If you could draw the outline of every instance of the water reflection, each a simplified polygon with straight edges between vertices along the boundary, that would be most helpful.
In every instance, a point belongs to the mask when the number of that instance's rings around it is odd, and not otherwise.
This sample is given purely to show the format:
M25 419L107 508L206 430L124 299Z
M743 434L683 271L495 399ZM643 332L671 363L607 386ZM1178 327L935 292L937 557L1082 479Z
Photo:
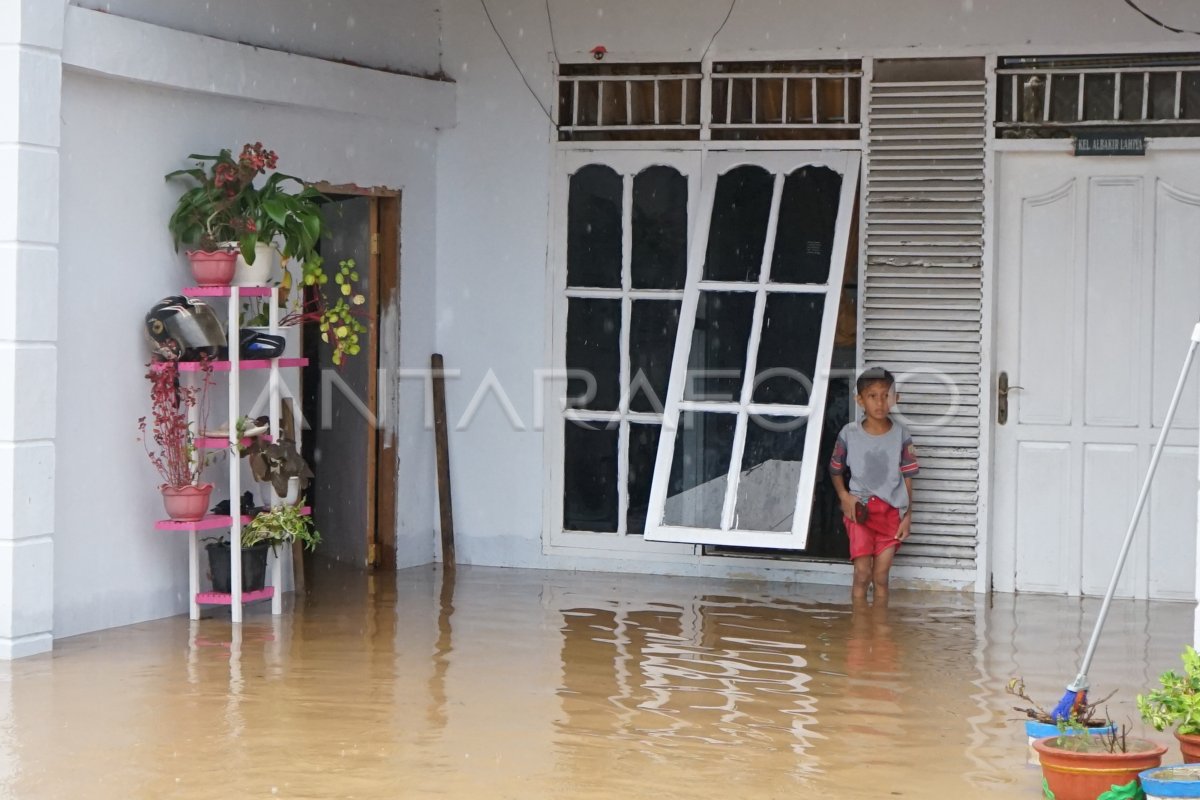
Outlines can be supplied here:
M1027 766L1023 730L1003 687L1009 676L1022 675L1032 696L1053 704L1076 671L1100 602L1047 597L894 591L888 606L852 606L847 587L460 567L452 577L432 568L403 571L398 583L334 567L309 573L309 594L289 600L282 618L253 608L240 627L219 614L192 624L186 616L59 641L54 652L0 667L0 796L22 798L232 797L483 798L675 798L726 800L731 796L1032 798L1039 796L1040 774ZM1144 736L1133 699L1177 660L1194 627L1192 605L1115 601L1090 675L1097 693L1117 690L1107 712ZM1169 758L1179 758L1169 734L1150 734L1171 746Z

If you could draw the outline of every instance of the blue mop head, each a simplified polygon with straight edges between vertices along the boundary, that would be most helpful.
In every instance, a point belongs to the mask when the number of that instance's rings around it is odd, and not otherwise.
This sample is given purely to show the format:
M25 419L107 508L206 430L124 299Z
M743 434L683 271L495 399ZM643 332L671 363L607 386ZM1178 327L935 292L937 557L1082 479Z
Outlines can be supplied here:
M1077 690L1068 689L1053 710L1050 715L1053 722L1065 721L1078 716L1079 709L1087 704L1087 690Z

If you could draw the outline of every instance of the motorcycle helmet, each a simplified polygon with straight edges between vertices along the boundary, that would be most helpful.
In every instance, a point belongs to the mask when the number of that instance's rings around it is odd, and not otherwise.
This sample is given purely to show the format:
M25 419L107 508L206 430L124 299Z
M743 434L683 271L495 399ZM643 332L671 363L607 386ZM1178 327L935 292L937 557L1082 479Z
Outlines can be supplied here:
M181 296L171 296L162 299L147 313L145 319L146 333L153 353L156 358L167 361L197 361L205 359L223 359L227 353L226 337L218 319L211 307L204 303Z
M240 329L240 356L244 359L271 359L276 358L283 354L286 341L284 337L250 329Z

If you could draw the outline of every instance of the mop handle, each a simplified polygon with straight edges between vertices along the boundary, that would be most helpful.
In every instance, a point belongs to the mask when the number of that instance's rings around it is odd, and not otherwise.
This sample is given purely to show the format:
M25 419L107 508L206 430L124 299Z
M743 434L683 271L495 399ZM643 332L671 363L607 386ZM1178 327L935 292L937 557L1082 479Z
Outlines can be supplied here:
M1120 553L1077 677L1068 689L1076 691L1087 689L1087 673L1096 649L1101 632L1139 520L1172 422L1184 389L1200 336L1200 323L1194 330L1178 382L1171 400L1143 483L1133 511Z

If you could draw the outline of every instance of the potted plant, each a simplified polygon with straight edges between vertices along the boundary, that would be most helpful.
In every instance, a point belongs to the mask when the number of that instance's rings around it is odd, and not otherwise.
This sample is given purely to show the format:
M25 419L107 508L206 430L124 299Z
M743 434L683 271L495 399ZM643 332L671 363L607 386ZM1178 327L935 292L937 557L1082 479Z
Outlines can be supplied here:
M1039 756L1043 777L1043 789L1045 796L1060 800L1133 800L1142 796L1139 778L1140 772L1160 766L1167 748L1149 740L1127 736L1127 730L1123 727L1106 734L1089 736L1071 735L1069 731L1036 740L1033 745Z
M1139 777L1142 788L1148 800L1157 800L1157 798L1200 798L1200 767L1188 765L1170 765L1141 772Z
M172 218L173 232L179 227L179 236L196 235L194 225L201 215L182 208L185 202L209 210L200 200L211 195L215 206L227 215L227 223L221 232L235 241L238 261L238 284L263 285L269 282L276 257L275 240L282 242L282 258L302 260L305 275L320 273L322 257L316 252L322 229L319 202L325 197L293 176L274 172L256 187L255 179L276 168L278 155L258 142L245 144L236 159L230 149L223 149L215 155L192 154L188 157L198 162L195 168L170 173L167 178L190 177L199 185L181 198L181 207ZM296 191L286 185L290 182L301 187Z
M194 154L188 157L197 161L196 167L172 171L165 176L166 180L187 180L192 184L179 198L167 224L177 252L182 244L194 246L186 252L196 280L200 285L228 285L234 276L237 254L235 241L240 230L244 230L246 222L238 217L236 211L237 189L228 170L222 164L205 165L203 156Z
M1033 745L1036 740L1047 737L1062 735L1107 735L1114 732L1115 728L1105 716L1099 713L1099 709L1115 692L1093 703L1084 703L1072 710L1070 721L1064 724L1054 721L1052 714L1030 698L1026 692L1025 685L1022 677L1010 678L1005 691L1029 703L1029 707L1014 707L1014 710L1022 712L1026 716L1025 729L1028 746L1028 763L1035 765L1039 764L1039 756Z
M223 537L215 539L206 539L205 547L209 562L209 575L214 592L229 594L232 590L230 555L230 543ZM265 586L267 554L271 545L264 543L248 547L243 544L241 562L241 578L242 592L246 593L262 590Z
M213 488L212 483L202 483L200 478L207 461L200 457L194 443L195 433L189 420L190 410L196 408L200 417L200 426L203 430L207 391L212 382L211 368L206 362L201 366L199 387L187 387L180 384L176 362L157 362L149 365L147 376L151 384L152 421L143 416L138 420L139 435L150 461L163 480L160 488L168 517L181 521L197 521L205 515Z
M1161 732L1171 725L1176 726L1175 731L1185 763L1200 763L1200 654L1189 644L1181 655L1185 674L1180 675L1171 670L1162 673L1159 679L1161 688L1137 696L1137 705L1143 720Z
M243 547L252 547L264 543L271 547L296 541L302 543L305 548L311 551L321 542L321 537L312 522L311 518L301 513L301 508L297 505L281 505L259 512L243 529L242 536Z

